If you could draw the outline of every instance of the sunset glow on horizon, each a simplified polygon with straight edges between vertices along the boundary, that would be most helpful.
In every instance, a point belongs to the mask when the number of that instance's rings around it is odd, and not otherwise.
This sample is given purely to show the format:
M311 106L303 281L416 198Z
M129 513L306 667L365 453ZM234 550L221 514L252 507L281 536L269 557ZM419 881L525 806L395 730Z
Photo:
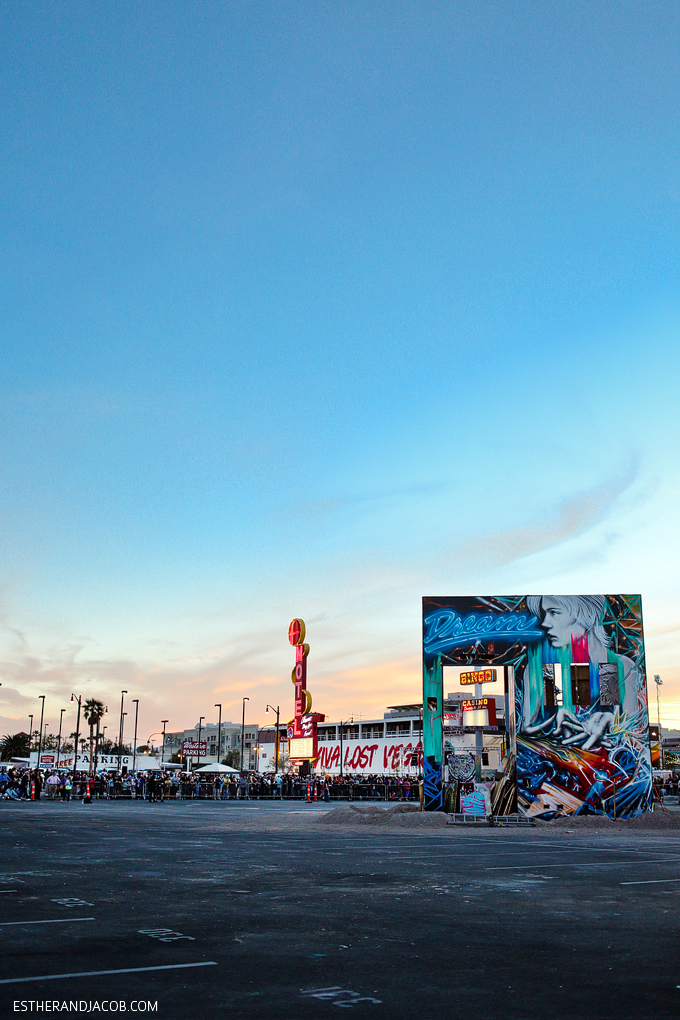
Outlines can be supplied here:
M680 317L678 282L678 7L631 2L597 5L385 3L59 4L49 1L2 7L3 213L0 223L3 276L0 724L2 734L26 730L43 694L50 731L76 728L71 692L105 701L115 729L121 689L139 700L139 735L194 726L199 717L239 721L245 696L249 721L268 724L267 703L293 716L291 619L304 619L310 646L307 682L315 710L334 720L381 717L389 705L416 703L422 696L421 597L439 594L641 592L651 720L657 720L655 674L661 675L661 726L680 729L679 436L677 408Z

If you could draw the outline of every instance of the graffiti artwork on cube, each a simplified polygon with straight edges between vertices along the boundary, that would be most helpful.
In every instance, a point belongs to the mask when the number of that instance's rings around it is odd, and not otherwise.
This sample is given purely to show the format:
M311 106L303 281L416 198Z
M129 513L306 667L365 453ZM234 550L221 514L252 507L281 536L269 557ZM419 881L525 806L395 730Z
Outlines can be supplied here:
M526 815L548 819L571 814L604 813L611 817L632 817L650 808L652 795L650 746L641 597L637 595L540 596L429 597L423 598L423 681L425 781L425 809L442 809L442 784L450 780L441 763L451 764L443 746L444 714L443 676L446 667L461 667L460 684L482 683L481 672L496 672L505 679L506 721L509 748L491 799L495 806L501 788L503 804L511 803L510 787L516 792L516 808Z
M446 757L448 776L448 782L452 783L457 781L467 783L474 781L475 769L475 756L468 752L456 754L453 750L446 749Z

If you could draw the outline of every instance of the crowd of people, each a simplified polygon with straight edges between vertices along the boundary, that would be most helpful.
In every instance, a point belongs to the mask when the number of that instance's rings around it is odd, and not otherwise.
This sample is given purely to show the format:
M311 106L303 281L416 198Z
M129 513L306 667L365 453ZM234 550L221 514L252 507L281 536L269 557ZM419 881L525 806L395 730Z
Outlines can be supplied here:
M654 787L661 801L667 798L674 798L679 797L679 788L680 776L674 771L672 775L654 779Z
M111 772L90 776L85 772L57 771L0 764L0 800L33 801L43 799L66 802L75 799L84 801L130 799L153 803L171 799L250 800L292 799L321 801L340 800L418 801L422 776L410 776L346 774L342 776L320 775L302 776L292 772L278 773L237 772L223 775L179 772L143 771L121 773ZM676 772L667 778L654 778L655 799L662 801L679 797L679 776Z
M143 771L121 773L111 772L90 776L85 772L76 772L1 766L0 771L0 799L33 801L45 798L67 802L75 798L86 802L102 799L133 799L152 803L172 799L253 800L289 799L317 800L418 800L421 777L378 775L315 775L304 777L292 772L267 773L247 772L224 774L209 774Z

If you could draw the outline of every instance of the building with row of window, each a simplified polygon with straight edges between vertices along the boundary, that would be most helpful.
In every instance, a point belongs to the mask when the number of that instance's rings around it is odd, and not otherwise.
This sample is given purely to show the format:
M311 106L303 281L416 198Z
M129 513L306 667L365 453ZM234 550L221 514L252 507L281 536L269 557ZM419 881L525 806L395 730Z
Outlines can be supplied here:
M193 727L178 731L166 732L164 757L168 759L173 754L181 754L183 741L205 741L207 745L207 756L201 759L201 764L213 763L224 758L228 751L241 751L241 724L223 720L221 726L221 739L218 746L218 728L216 723L198 723ZM244 727L244 769L256 768L259 724L249 723Z
M390 706L380 719L335 722L325 721L317 727L317 757L312 766L316 774L336 776L341 774L368 775L416 776L422 772L422 704ZM458 695L454 693L445 701L449 720L458 724L446 727L447 751L452 756L472 760L475 746L475 730L461 726ZM483 767L493 771L499 768L505 748L504 698L497 698L497 725L484 731ZM258 769L263 772L275 771L275 728L260 732L258 761ZM287 743L281 739L279 763L283 760L282 752L287 750Z

